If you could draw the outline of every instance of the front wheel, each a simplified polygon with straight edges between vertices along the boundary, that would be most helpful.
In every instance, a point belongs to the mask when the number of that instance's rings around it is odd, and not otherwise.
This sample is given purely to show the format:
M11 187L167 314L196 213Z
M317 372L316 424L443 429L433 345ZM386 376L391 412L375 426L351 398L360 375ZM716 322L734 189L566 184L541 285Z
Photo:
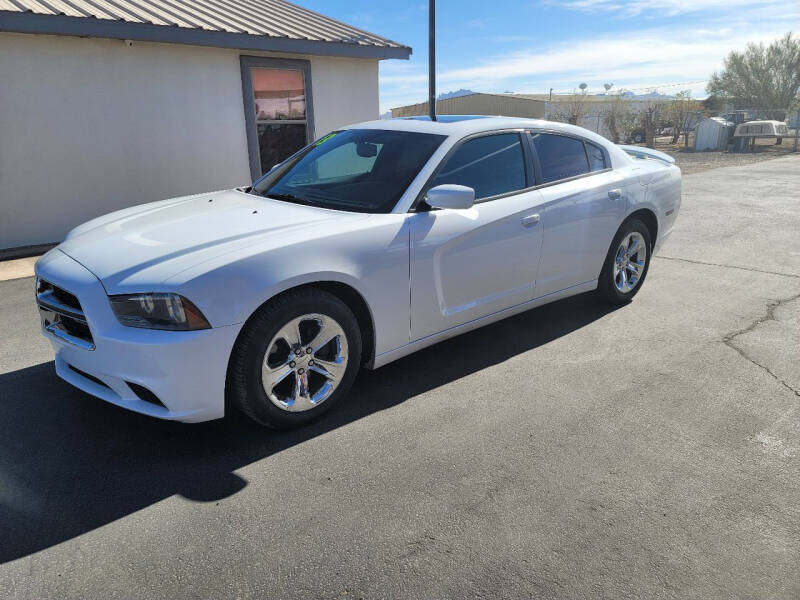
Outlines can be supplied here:
M599 278L597 292L601 299L612 304L623 304L631 301L642 285L646 276L649 266L652 248L652 242L649 230L643 222L637 219L631 219L622 225L615 236L610 247Z
M307 289L288 293L266 304L246 323L234 348L228 374L227 390L230 401L243 412L263 425L278 429L297 427L322 415L349 392L358 370L361 358L361 337L357 321L351 310L336 296L320 290Z

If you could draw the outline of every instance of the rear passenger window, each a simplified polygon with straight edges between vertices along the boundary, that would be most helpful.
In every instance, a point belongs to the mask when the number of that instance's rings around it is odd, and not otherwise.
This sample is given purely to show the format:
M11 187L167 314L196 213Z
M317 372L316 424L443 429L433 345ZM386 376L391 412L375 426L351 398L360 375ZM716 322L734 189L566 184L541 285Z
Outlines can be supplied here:
M531 135L542 172L542 183L547 183L581 175L589 172L589 164L583 142L577 139L553 134L538 133Z
M605 157L603 150L596 145L586 141L586 150L588 155L591 171L598 171L606 168Z
M526 188L525 162L520 137L517 133L500 134L483 136L466 141L448 158L432 182L431 187L444 184L457 184L473 188L477 200Z

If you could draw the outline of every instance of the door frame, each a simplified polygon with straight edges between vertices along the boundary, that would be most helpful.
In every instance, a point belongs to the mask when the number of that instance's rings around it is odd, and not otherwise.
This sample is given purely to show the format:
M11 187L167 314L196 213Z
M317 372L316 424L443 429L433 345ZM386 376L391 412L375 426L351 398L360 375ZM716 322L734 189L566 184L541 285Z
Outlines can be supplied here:
M306 106L306 143L308 144L314 141L313 101L311 75L311 64L309 60L275 58L241 55L240 60L243 101L251 180L254 181L263 175L261 171L261 163L256 120L253 108L254 93L252 79L250 73L250 68L264 68L290 70L297 70L302 71Z

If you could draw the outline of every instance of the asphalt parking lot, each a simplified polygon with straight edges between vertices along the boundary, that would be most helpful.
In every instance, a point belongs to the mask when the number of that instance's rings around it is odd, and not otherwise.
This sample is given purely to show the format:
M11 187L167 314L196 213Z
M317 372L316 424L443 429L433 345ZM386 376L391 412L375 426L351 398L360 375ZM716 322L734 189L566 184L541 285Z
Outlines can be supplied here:
M584 295L538 309L435 346L359 378L350 402L311 427L288 433L270 433L236 416L199 426L165 423L126 412L69 387L54 375L50 347L39 334L31 278L0 283L0 595L4 598L360 598L798 598L800 588L800 156L687 175L677 231L653 262L644 288L632 304L612 311Z

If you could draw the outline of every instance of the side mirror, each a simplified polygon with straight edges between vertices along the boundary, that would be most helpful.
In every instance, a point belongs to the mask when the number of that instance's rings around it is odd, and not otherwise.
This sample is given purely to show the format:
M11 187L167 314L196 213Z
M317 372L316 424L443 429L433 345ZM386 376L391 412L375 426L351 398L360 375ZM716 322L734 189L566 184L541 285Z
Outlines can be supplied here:
M448 209L467 209L473 207L475 200L475 193L474 189L466 186L451 184L443 184L432 188L428 190L425 200L427 204L433 208Z

